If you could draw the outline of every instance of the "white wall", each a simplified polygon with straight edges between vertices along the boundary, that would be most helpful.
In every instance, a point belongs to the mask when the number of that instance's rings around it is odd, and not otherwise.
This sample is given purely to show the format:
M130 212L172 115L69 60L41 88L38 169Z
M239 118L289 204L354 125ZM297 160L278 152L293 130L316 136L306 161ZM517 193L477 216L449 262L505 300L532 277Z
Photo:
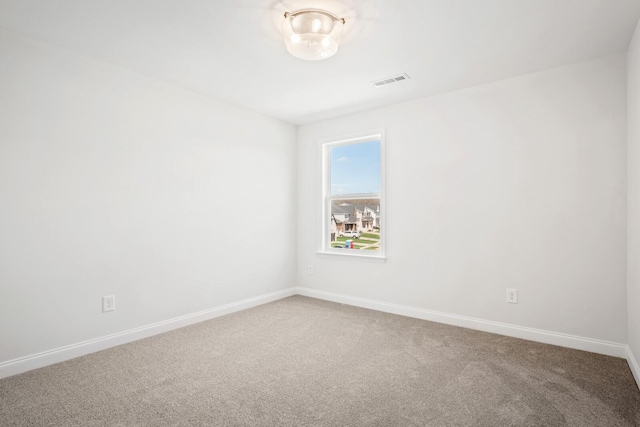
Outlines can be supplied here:
M640 385L640 368L637 364L640 360L640 21L627 54L627 94L628 136L628 261L627 269L628 273L628 311L629 345L636 361L635 372L637 380Z
M294 286L294 257L298 244L297 285L314 289L620 343L629 342L637 358L640 353L640 319L635 308L640 306L639 228L637 223L640 174L638 167L639 32L628 54L629 150L629 282L625 290L626 177L625 114L625 57L619 55L304 126L299 129L296 176L294 126L187 92L122 69L41 44L0 29L0 344L0 363L13 359ZM387 262L382 264L316 256L318 178L317 139L384 127L387 137ZM100 296L116 294L117 311L105 314L100 312ZM520 304L505 304L505 287L518 288ZM297 236L282 231L297 224ZM314 264L315 275L306 275L307 264ZM629 295L628 337L626 291Z
M621 54L473 88L302 126L298 138L298 284L304 287L356 297L623 344L627 342L626 267L626 162L625 56ZM375 263L317 255L318 199L319 192L317 139L384 127L386 131L387 157L387 263ZM519 289L519 305L506 304L506 287ZM307 264L314 264L315 275L307 275Z
M295 222L295 126L181 90L129 71L34 42L8 31L0 31L0 364L6 361L294 286L295 239L290 228ZM101 295L116 295L116 312L101 314Z

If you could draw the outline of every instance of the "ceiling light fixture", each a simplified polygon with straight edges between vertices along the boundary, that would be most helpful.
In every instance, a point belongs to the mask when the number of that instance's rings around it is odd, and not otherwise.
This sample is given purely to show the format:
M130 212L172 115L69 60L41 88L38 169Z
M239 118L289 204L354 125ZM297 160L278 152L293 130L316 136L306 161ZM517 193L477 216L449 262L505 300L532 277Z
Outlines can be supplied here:
M329 12L318 9L304 9L293 12L284 12L285 19L282 24L282 32L287 49L294 57L306 60L320 60L329 58L337 52L345 20L336 16Z

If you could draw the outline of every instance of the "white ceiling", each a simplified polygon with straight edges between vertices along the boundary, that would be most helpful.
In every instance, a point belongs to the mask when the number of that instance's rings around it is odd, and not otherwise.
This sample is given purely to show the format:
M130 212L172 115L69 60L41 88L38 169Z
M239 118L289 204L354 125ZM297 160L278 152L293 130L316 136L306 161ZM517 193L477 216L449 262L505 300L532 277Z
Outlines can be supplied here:
M640 0L277 0L0 0L0 26L99 59L295 124L300 124L507 78L626 50L640 15ZM279 30L283 12L305 7L323 7L346 19L342 47L332 59L309 62L293 58L286 51ZM378 88L368 82L400 73L407 73L411 80Z

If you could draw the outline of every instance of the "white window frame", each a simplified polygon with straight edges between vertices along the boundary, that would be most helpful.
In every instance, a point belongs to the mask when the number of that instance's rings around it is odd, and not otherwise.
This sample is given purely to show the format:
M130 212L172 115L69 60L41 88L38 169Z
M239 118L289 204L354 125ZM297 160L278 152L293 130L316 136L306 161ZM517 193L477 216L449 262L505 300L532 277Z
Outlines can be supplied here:
M320 190L319 213L320 221L318 241L318 254L344 257L350 257L371 260L384 261L386 257L386 248L387 244L386 233L386 215L385 168L385 140L384 129L357 133L319 140L320 178ZM331 196L331 173L330 150L333 147L367 142L380 140L380 193ZM351 200L379 198L380 204L380 251L335 249L331 247L330 237L331 229L331 200Z

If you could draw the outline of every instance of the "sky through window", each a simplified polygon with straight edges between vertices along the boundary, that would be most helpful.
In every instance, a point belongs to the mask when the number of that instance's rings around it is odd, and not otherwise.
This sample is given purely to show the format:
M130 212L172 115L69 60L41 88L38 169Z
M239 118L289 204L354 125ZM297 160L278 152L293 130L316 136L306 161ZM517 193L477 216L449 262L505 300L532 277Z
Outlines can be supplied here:
M332 147L330 152L331 168L331 195L376 193L380 193L381 188L380 145L380 141L371 141L369 142L357 143Z

